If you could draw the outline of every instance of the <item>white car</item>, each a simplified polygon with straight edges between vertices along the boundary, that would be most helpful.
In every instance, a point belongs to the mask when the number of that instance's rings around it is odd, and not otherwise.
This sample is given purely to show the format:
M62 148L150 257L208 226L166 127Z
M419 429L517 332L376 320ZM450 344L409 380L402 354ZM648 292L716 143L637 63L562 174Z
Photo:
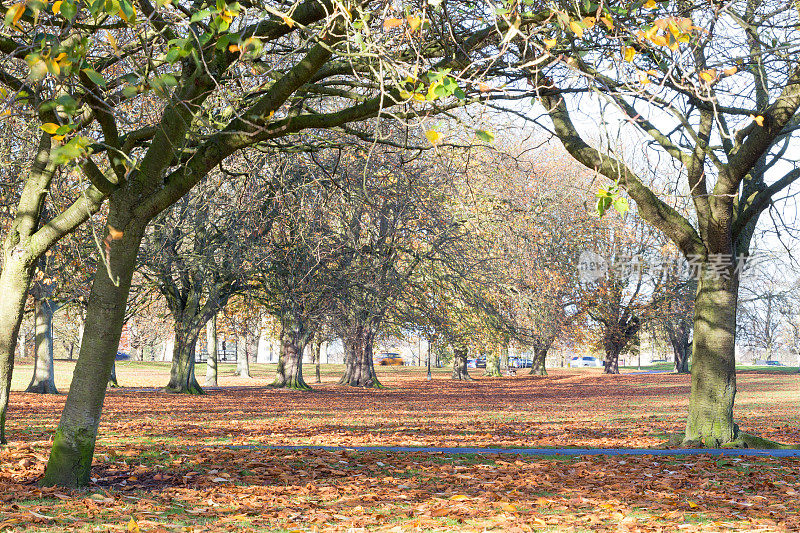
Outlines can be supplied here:
M571 368L586 367L603 367L603 362L599 359L595 357L591 356L575 356L570 359L569 365Z

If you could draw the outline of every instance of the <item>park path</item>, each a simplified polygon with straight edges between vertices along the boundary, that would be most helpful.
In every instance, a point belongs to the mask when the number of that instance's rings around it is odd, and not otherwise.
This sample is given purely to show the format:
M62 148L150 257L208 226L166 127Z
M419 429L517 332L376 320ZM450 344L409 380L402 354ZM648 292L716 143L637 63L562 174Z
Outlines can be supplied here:
M591 456L595 455L610 456L696 456L703 455L737 457L768 457L785 458L800 457L800 449L719 449L697 448L665 449L631 448L493 448L471 447L415 447L393 446L333 446L311 445L224 445L223 448L242 450L316 450L334 452L344 451L414 453L473 454L499 454L541 456ZM206 447L218 447L212 445Z

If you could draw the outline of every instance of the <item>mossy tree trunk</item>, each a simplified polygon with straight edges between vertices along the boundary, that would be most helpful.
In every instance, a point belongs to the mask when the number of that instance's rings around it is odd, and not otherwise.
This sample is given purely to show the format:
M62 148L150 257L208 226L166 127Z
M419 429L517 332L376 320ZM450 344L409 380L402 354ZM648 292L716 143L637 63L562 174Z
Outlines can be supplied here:
M287 388L299 390L310 390L311 388L304 380L302 371L303 355L310 336L303 321L288 314L283 319L281 335L281 344L275 380L270 386L278 388Z
M717 447L735 440L739 430L733 419L733 408L736 392L735 351L735 339L738 290L738 275L726 280L706 272L699 281L695 303L694 336L690 403L685 435L686 444Z
M546 363L546 358L549 346L534 345L534 353L530 375L547 376Z
M216 315L215 313L206 325L206 334L207 350L208 354L206 371L205 386L218 386L217 334L216 323Z
M453 364L452 379L457 380L461 380L472 381L473 379L469 374L467 365L468 347L464 344L457 344L453 346Z
M605 351L604 368L604 373L609 374L619 374L619 356L634 337L638 334L640 327L640 320L634 316L629 316L626 314L616 323L610 326L605 326L603 345Z
M376 324L371 324L368 319L360 319L354 316L343 339L345 354L345 372L339 381L340 385L369 388L383 388L378 378L374 367L373 352Z
M486 357L486 375L493 377L498 377L502 376L501 368L500 357L496 352L490 352Z
M44 394L58 394L54 379L53 344L53 317L55 310L55 305L51 300L44 298L39 298L34 301L35 317L35 347L34 372L30 383L25 392Z
M108 264L99 267L92 286L81 349L64 409L54 437L52 449L45 472L41 482L44 486L76 487L88 484L99 422L106 390L119 344L129 291L139 246L145 225L117 222L122 216L112 202L109 217L109 226L126 228L121 236L117 235L113 238L107 233L105 241L108 246Z
M168 392L200 395L204 393L196 378L195 367L195 359L196 345L202 326L192 320L188 324L176 321L174 331L174 341L171 372L169 382L165 389Z
M116 359L112 365L111 373L109 377L108 384L107 386L110 388L119 388L120 386L117 379L116 370Z

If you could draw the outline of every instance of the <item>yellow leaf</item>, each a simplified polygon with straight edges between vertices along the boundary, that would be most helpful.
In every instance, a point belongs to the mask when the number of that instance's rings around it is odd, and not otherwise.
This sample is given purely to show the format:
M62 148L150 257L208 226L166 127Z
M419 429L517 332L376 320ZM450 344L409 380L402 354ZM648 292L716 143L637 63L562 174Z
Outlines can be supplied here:
M294 26L295 22L293 19L288 16L284 15L281 16L281 17L283 21L287 26L291 28Z
M469 500L470 498L469 496L463 495L455 495L450 498L451 501L460 501Z
M427 130L425 133L426 138L428 139L431 144L436 145L440 143L442 138L442 134L434 130Z
M106 37L108 41L111 45L115 52L118 53L118 46L117 42L115 38L110 32L106 32Z
M109 237L113 240L117 240L122 238L124 234L124 232L117 229L112 226L109 225ZM138 530L138 525L137 528Z
M385 30L389 30L400 26L403 24L403 20L398 18L389 18L385 20L384 21L383 26Z
M756 122L760 127L763 127L764 119L764 117L760 115L756 116L752 115L750 115L750 118Z
M240 51L240 47L238 45L234 44L228 46L229 51L233 53L236 52Z
M717 77L717 73L716 69L709 69L698 72L700 77L704 82L709 83L713 82Z
M666 46L667 44L667 40L665 36L656 34L651 37L651 41L658 46Z
M604 16L600 18L601 22L609 29L613 29L614 25L613 20L608 17Z
M59 127L60 126L54 123L45 123L40 126L41 129L47 133L51 135L55 134L56 131Z
M724 76L731 76L738 72L738 68L735 66L731 66L733 67L728 68L723 71Z
M502 502L501 507L504 511L513 513L517 512L517 508L513 505L508 503L503 503Z
M700 506L696 503L692 501L689 501L687 502L690 508L694 509L699 507Z
M590 28L594 27L596 21L595 17L585 17L584 19L583 17L583 22L587 29L592 29Z
M62 0L58 0L53 4L52 8L52 12L55 14L59 14L60 12L61 7L62 3Z
M21 3L15 4L8 8L7 15L13 14L12 22L11 25L13 26L17 24L21 18L24 13L25 9L25 3L23 2Z
M570 21L569 25L571 30L578 38L582 38L584 30L583 27L581 27L579 23L575 21Z
M648 9L652 9L656 7L656 3L655 0L649 0L642 6Z
M62 52L53 60L59 62L63 60L63 59L67 57L67 54L63 52Z
M127 525L127 532L132 533L140 533L140 529L138 524L135 519L131 518Z
M551 49L552 48L556 45L556 39L544 39L543 41L547 50Z
M421 24L423 20L419 17L413 16L409 16L408 18L407 16L407 21L411 30L413 31L417 29Z
M65 135L53 135L52 139L53 139L57 141L62 141L65 137Z
M623 54L624 56L624 60L628 62L631 62L636 54L636 50L632 47L625 47Z
M645 85L649 84L650 80L646 72L639 72L639 80L640 84Z

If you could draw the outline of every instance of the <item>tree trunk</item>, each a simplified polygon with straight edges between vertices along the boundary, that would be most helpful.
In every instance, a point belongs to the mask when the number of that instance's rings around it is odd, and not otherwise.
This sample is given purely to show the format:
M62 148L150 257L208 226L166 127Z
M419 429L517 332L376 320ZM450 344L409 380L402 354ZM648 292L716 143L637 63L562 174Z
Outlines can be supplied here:
M218 386L218 372L217 347L216 313L208 322L206 326L207 348L208 352L205 385L214 387Z
M619 342L611 341L611 340L604 343L605 354L604 367L604 374L619 374L618 362L620 353L621 353L623 346L621 346Z
M104 397L120 340L132 275L136 264L136 258L144 227L128 224L121 237L113 238L109 235L105 239L107 246L105 260L99 265L92 287L85 324L84 336L69 392L54 439L53 445L42 483L45 487L56 485L66 487L84 486L89 482L91 466ZM119 216L113 207L108 217L111 225Z
M500 359L499 355L495 353L491 353L486 360L487 367L486 368L486 375L494 377L498 377L502 376L500 365Z
M502 372L508 372L509 368L509 345L508 341L504 341L501 347L501 360L500 364Z
M315 362L315 383L321 383L321 350L322 342L318 339L313 345L313 351Z
M250 371L250 367L247 346L246 336L239 336L237 340L237 368L234 375L246 378L252 378Z
M184 324L176 320L174 328L174 343L172 359L172 364L169 383L166 387L166 392L202 395L204 392L196 379L195 370L195 359L196 343L199 336L200 327Z
M530 373L531 375L546 376L548 375L546 368L546 358L548 350L547 348L536 346L534 346L534 355L532 363L532 367Z
M467 362L468 348L464 345L457 345L453 347L454 356L453 359L453 366L452 379L457 380L462 380L471 381L474 379L468 374Z
M287 388L301 390L309 390L312 388L307 385L303 378L302 371L302 362L305 345L307 340L305 334L299 328L286 331L282 334L281 351L279 357L275 380L270 386L280 388Z
M714 277L713 273L706 273L699 281L695 301L693 357L691 372L691 392L684 444L717 447L735 440L738 434L738 428L733 420L733 406L736 393L735 344L736 315L738 291L738 278L727 280Z
M373 357L374 330L371 326L360 323L353 324L343 340L345 351L345 373L339 381L339 385L348 385L356 387L373 388L383 388L375 371Z
M6 253L0 277L0 325L0 444L6 444L5 424L10 392L17 338L30 285L33 269L27 266L20 260L14 258L13 254ZM25 349L23 344L23 353Z
M53 348L53 333L52 326L54 310L54 306L48 299L37 299L34 304L35 308L35 346L34 373L31 381L25 392L44 394L58 394L54 379Z
M670 342L673 349L675 362L675 372L680 374L685 373L689 373L689 358L691 354L691 347L689 339L690 335L690 328L686 321L682 320L674 328L672 323L667 325L667 331Z
M116 358L112 365L111 374L108 381L107 387L112 388L120 388L117 378L116 373Z

